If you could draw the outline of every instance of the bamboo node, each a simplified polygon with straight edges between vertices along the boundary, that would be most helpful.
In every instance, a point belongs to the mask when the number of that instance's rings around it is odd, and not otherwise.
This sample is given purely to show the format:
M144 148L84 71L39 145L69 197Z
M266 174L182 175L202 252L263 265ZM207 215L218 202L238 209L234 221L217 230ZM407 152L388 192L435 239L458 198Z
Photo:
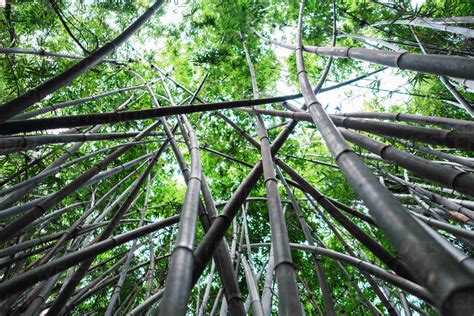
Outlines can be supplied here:
M407 51L403 52L402 52L398 54L395 60L395 64L397 68L402 69L399 65L399 62L402 56L409 53L410 52L405 52Z

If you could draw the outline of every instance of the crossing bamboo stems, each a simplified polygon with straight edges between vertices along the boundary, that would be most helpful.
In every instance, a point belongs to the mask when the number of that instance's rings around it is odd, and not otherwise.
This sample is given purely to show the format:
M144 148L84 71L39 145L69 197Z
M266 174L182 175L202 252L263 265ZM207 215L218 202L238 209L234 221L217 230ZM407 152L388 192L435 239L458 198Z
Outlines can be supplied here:
M398 287L405 290L431 304L433 303L433 298L426 288L424 288L415 283L392 274L379 267L365 261L325 248L300 244L290 243L290 246L294 248L306 251L315 252L319 254L336 260L340 260L345 263L349 264L363 271L371 274L388 282L393 284ZM259 244L252 244L253 247L269 247L270 243L261 243Z
M45 212L53 207L69 195L76 191L79 187L85 183L98 173L102 169L117 159L128 150L134 146L129 144L129 146L125 146L116 150L109 155L98 164L90 168L77 178L55 193L48 197L37 205L36 205L31 208L22 216L8 225L0 231L0 242L4 243L11 238L22 229L26 227L30 222L42 216ZM135 142L140 140L154 130L159 124L159 122L155 122L134 138Z
M427 287L440 307L444 312L459 313L466 312L473 307L468 304L461 306L454 303L457 297L469 297L473 295L474 279L472 272L466 268L466 262L459 262L453 252L451 247L434 239L432 235L405 211L403 207L388 191L348 147L329 117L324 111L314 95L307 77L302 52L302 20L304 8L304 0L300 9L296 55L299 82L310 114L337 162L354 189L365 202L372 216L408 266L417 270L416 279L420 284ZM448 267L459 266L455 273ZM420 252L427 255L419 256ZM407 243L411 246L406 247Z
M399 124L347 117L343 117L336 115L330 115L330 118L335 126L363 131L383 136L419 141L435 145L441 145L464 150L472 150L474 147L474 133L471 131L447 130L405 125ZM266 109L252 109L256 113L295 119L301 121L311 122L311 117L308 113L298 112L289 112ZM242 111L249 111L244 109L238 109Z
M114 39L103 46L67 70L24 94L0 106L0 123L6 121L22 111L38 102L57 90L69 84L76 78L87 71L113 52L120 46L127 41L130 36L143 26L162 4L163 0L158 0L149 8L136 20L119 35Z
M367 297L362 291L357 282L349 273L345 267L339 262L337 262L338 267L346 278L351 284L359 295L363 304L367 306L367 308L371 311L373 315L383 315L380 311ZM323 240L321 240L316 234L315 238L318 242L320 246L324 248L329 248L325 244ZM372 281L370 276L368 274L364 275L370 283L368 284L372 286ZM339 240L339 235L336 231L335 234ZM377 295L377 290L376 293ZM383 298L382 301L383 303Z
M106 179L118 173L136 165L141 162L150 158L150 155L146 155L130 161L124 164L111 169L100 172L93 176L86 182L76 187L76 191L86 186L94 184L98 182ZM4 219L16 215L24 213L36 205L43 202L52 197L60 191L36 199L17 206L6 209L0 211L0 219ZM42 218L38 218L29 224L35 224ZM52 214L48 214L45 218L51 215Z
M83 156L75 159L71 161L44 171L37 175L29 178L28 179L16 184L0 190L0 195L4 195L10 193L30 184L35 183L33 184L37 185L44 179L61 171L65 168L69 167L83 161L101 154L110 150L113 150L119 147L125 146L128 144L120 144L113 146L102 149ZM137 142L138 145L144 142Z
M104 252L129 241L156 231L174 224L179 221L179 215L177 215L124 233L94 244L72 253L68 254L46 264L26 272L0 284L1 293L13 293L27 287L78 264L80 262L96 255Z
M406 52L396 52L354 47L336 47L300 46L305 52L323 56L329 56L339 58L349 58L400 69L458 78L471 80L474 79L474 62L471 58L459 56L449 56L428 54L424 55ZM281 47L297 51L299 45L293 45L267 39L262 36L263 39Z
M319 216L326 224L330 229L336 238L343 247L346 252L351 256L356 257L354 250L350 247L334 224L322 213L314 202L309 197L306 193L304 194L308 196L309 203L313 206L315 211L317 212ZM365 278L372 289L380 300L382 304L387 310L390 315L397 315L395 310L390 303L388 299L379 286L370 274L361 271L362 276ZM371 306L369 303L369 308Z
M43 174L50 171L50 170L63 164L81 148L84 143L82 142L76 142L78 143L73 143L71 147L67 149L65 153L51 163L48 167L43 170L40 174ZM30 184L30 185L14 192L0 201L0 209L4 209L11 206L25 195L30 192L35 188L35 184ZM95 133L101 128L100 124L99 126L94 126L88 133ZM116 111L119 111L123 109L128 105L123 104L118 107Z
M216 266L224 288L226 297L231 308L232 315L243 315L244 313L242 300L239 287L237 281L237 277L233 270L227 244L224 240L218 244L215 257ZM203 194L205 207L200 200L198 206L199 214L199 218L206 233L209 228L211 223L209 216L212 218L216 216L216 211L214 202L204 174L201 172L201 184L200 188ZM197 143L197 139L192 140L191 138L196 136L193 128L186 116L181 115L177 125L181 128L184 139L190 153L193 149L193 144ZM181 154L176 142L172 143L173 151L184 176L185 182L189 182L191 175ZM161 75L163 86L171 104L175 106L174 100L165 83L163 75ZM197 91L191 96L190 103L192 103L197 97L207 76L204 77ZM164 117L163 124L167 125ZM169 140L173 135L168 135Z
M136 195L140 192L142 184L145 182L164 150L166 146L163 146L156 151L146 169L137 180L132 190L127 198L113 216L109 223L100 234L92 243L97 243L106 239L110 236L120 220L123 216L136 201ZM49 309L47 315L55 315L62 312L67 301L74 291L78 284L85 275L96 256L92 256L82 262L74 273L73 277L65 285L58 295L58 296Z
M291 178L300 184L304 189L309 194L337 221L358 240L383 262L398 274L408 279L412 279L414 278L408 267L406 267L405 263L398 258L394 256L356 225L332 204L325 196L320 193L295 171L285 163L279 159L276 160L277 165L282 168L285 172L289 174Z
M118 299L122 289L129 268L134 254L137 249L137 238L132 243L125 262L122 268L119 279L114 289L108 305L106 311L105 315L112 315L113 311ZM140 218L139 227L143 226L145 214L145 209L142 208ZM146 198L145 205L146 205L148 201ZM148 182L150 175L148 175Z
M226 230L231 224L239 209L253 187L261 176L263 172L261 163L258 163L239 186L221 212L216 218L200 245L196 248L195 253L196 263L193 274L193 278L194 282L198 279L207 263L210 259L218 243L224 235ZM296 121L292 121L287 126L278 136L275 140L271 149L272 155L276 154L297 124Z

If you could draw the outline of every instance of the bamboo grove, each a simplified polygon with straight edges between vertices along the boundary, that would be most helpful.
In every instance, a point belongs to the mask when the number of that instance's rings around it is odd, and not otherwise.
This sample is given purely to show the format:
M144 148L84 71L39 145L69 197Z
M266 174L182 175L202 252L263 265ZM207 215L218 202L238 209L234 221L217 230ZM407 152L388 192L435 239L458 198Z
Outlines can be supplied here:
M7 1L0 14L0 315L273 315L471 315L474 311L474 100L474 6L460 0L396 0L240 1L218 2L206 0L176 1ZM392 80L401 82L400 87L384 89L381 83ZM369 95L358 107L353 92Z

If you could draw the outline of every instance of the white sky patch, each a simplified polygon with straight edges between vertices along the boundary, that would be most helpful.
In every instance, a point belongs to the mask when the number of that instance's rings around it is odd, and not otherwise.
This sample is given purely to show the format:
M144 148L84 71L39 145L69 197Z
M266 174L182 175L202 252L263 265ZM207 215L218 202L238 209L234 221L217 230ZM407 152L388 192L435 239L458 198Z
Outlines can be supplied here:
M181 0L181 1L178 0L176 5L174 0L168 3L167 7L164 9L165 13L160 19L161 24L163 25L178 24L182 21L184 13L187 8L186 1Z
M412 0L410 1L413 8L418 8L422 6L425 2L427 0Z

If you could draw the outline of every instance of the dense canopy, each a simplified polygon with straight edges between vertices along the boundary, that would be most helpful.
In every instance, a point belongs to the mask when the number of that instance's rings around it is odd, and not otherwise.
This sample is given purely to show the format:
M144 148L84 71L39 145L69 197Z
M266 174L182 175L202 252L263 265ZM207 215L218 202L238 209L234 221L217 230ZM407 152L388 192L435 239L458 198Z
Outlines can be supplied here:
M474 311L474 29L474 5L465 0L334 0L300 1L241 0L235 1L185 0L72 1L64 0L33 1L4 0L0 18L0 315L245 315L471 315Z

